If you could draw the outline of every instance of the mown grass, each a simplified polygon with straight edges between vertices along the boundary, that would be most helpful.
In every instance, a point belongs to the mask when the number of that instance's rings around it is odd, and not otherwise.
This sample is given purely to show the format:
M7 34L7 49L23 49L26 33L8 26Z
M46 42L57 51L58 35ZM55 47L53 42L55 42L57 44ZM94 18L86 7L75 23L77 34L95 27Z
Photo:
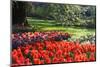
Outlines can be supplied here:
M67 32L71 34L77 38L81 36L89 35L94 34L95 34L95 29L86 28L82 27L78 27L68 26L64 27L60 25L60 26L55 25L58 24L54 21L48 20L38 20L32 19L28 19L29 24L32 26L37 26L39 28L38 31L58 31Z

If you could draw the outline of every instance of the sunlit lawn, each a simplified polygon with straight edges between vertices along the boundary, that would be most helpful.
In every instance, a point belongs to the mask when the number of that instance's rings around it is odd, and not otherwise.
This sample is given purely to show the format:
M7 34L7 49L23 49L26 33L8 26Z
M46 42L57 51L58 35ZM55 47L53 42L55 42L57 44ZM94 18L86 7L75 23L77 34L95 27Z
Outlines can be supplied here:
M73 36L77 38L81 36L90 35L95 33L95 29L92 29L88 28L90 29L79 27L70 27L72 26L68 27L58 26L57 27L56 22L48 20L40 20L28 19L29 24L32 26L34 26L34 25L40 28L39 29L38 31L58 31L67 32L73 35Z

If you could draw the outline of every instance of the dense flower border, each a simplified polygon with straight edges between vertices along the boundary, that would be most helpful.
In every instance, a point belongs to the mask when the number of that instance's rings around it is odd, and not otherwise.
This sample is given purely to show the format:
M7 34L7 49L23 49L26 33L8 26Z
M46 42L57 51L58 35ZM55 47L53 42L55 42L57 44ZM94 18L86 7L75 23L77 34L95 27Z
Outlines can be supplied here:
M20 46L16 49L13 49L11 55L12 53L12 64L15 65L29 65L42 64L46 64L57 63L72 62L77 62L90 61L94 61L96 60L95 51L96 53L96 48L95 44L82 44L82 45L77 42L71 42L65 41L61 40L63 41L47 41L37 42L30 44L28 44L24 46Z
M24 33L13 33L11 39L12 37L12 48L17 48L19 46L25 46L27 44L33 44L35 42L39 42L48 40L53 41L58 41L65 40L69 40L67 39L71 37L71 35L67 33L57 32L33 32L35 33L31 32L26 32Z

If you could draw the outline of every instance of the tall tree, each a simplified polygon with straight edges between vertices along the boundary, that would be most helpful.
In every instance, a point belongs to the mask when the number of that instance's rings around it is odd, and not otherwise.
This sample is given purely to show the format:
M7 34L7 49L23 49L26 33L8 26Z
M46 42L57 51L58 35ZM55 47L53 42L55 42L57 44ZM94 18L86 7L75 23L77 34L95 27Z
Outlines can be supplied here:
M62 27L64 25L72 25L76 23L77 23L77 20L79 23L80 18L79 20L80 10L80 6L74 5L76 6L71 5L59 4L51 4L51 8L52 8L51 14L55 19L56 21L62 23Z
M16 1L12 1L12 24L21 24L25 23L23 24L28 25L27 18L26 20L27 15L27 11L28 13L31 8L31 4L27 3L29 2Z

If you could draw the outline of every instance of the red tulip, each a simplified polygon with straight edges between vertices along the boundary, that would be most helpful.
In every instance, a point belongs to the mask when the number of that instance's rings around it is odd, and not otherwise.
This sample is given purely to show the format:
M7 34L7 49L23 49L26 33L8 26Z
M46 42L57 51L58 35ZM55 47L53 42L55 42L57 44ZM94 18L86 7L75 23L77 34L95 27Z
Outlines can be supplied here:
M33 57L34 58L38 59L39 57L39 55L38 54L34 54Z
M73 59L70 57L66 57L66 62L73 62Z
M45 61L47 63L51 63L51 62L50 58L46 58Z
M41 60L41 64L44 64L44 60Z
M54 57L52 61L52 63L59 63L59 59L55 57Z
M34 64L41 64L41 63L40 59L33 59Z
M27 55L29 53L29 49L27 49L23 52Z
M20 63L22 63L23 65L24 61L25 61L23 56L21 56L20 58L19 56Z
M49 52L49 57L53 57L54 56L53 52Z
M91 53L89 59L91 61L95 61L96 60L95 55L94 53Z
M25 58L25 64L27 65L31 65L30 60L28 57L26 60Z

